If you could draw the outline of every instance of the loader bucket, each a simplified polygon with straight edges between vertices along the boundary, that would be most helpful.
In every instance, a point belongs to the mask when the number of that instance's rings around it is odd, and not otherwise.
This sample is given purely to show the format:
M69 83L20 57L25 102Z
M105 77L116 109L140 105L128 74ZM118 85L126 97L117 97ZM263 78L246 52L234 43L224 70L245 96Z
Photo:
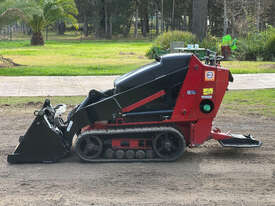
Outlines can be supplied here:
M13 154L7 156L7 161L10 163L34 163L51 162L55 162L67 155L70 151L63 140L62 133L59 129L54 127L50 122L47 115L45 103L43 107L39 112L36 112L36 117L27 131L25 135L19 138L19 143L16 148Z

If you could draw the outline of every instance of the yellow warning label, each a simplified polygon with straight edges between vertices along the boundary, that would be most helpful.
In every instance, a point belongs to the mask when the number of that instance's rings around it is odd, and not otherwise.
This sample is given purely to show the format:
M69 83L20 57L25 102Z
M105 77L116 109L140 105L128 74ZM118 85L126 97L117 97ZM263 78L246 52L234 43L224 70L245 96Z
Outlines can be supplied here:
M203 88L203 95L212 95L213 93L213 88Z

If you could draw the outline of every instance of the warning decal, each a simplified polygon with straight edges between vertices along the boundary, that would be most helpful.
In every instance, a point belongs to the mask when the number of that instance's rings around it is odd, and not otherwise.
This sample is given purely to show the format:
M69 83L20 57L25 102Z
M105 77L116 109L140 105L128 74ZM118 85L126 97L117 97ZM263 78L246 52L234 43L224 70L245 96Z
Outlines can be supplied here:
M203 88L203 95L212 95L213 93L213 88Z
M215 81L215 72L213 71L205 71L205 81Z

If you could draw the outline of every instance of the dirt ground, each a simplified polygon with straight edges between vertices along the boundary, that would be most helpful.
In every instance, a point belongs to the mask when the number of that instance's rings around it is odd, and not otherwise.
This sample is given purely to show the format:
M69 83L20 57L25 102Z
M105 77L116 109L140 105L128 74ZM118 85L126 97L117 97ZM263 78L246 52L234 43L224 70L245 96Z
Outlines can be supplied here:
M107 163L93 164L81 163L74 155L58 163L52 164L33 164L9 165L6 161L7 154L11 153L16 145L19 136L24 134L33 119L32 111L36 108L32 107L18 109L0 108L0 206L15 205L37 205L41 206L52 205L169 205L257 205L275 205L275 119L270 119L260 116L242 116L221 110L214 124L225 131L229 130L242 133L251 133L263 141L263 147L255 149L224 149L216 142L212 140L197 148L188 149L181 160L171 163Z

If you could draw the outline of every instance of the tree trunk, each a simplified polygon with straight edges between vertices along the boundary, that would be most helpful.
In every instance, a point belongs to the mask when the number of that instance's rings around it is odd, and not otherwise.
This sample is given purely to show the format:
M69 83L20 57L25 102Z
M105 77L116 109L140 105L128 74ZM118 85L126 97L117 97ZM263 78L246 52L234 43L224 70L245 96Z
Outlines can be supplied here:
M169 28L169 24L167 22L165 25L165 31L168 32Z
M146 37L148 32L149 32L149 21L147 9L143 11L142 12L142 18L141 22L142 26L142 33L143 37Z
M104 3L104 14L105 28L105 37L108 38L108 16L107 5L107 1L105 0Z
M147 35L146 23L145 19L143 19L141 20L142 28L142 33L143 37L146 37Z
M149 33L150 31L149 18L148 14L146 11L145 22L146 28L146 32Z
M193 0L193 7L192 11L193 15L192 20L192 33L194 33L197 37L200 41L201 40L206 36L207 26L208 5L208 0Z
M260 30L260 22L261 8L261 0L256 0L256 3L255 1L257 8L257 13L256 22L256 26L258 33Z
M12 29L11 25L8 26L9 30L9 40L12 41Z
M87 15L85 12L84 17L83 31L85 37L87 37L89 32L88 31L88 20Z
M65 22L61 20L62 21L58 21L57 26L57 34L60 35L64 35L66 28Z
M46 27L46 41L48 41L48 24Z
M32 34L31 43L31 45L35 46L36 45L44 45L44 42L43 37L41 32L36 32Z
M186 15L184 15L183 20L183 30L188 30L187 23L187 19Z
M158 15L158 11L157 9L155 14L156 20L156 28L155 26L156 31L156 35L159 35L159 22Z
M172 23L171 21L172 30L175 30L175 22L174 18L175 14L174 16L175 10L175 0L173 0L172 5Z
M112 39L112 15L110 15L109 20L109 38Z
M235 17L233 12L232 16L232 20L231 25L232 36L235 37Z
M224 21L223 34L226 35L227 34L228 26L228 21L227 8L227 4L226 0L224 0Z
M135 28L134 32L135 34L135 38L138 38L138 6L136 6L135 17Z
M25 23L22 23L22 28L23 34L27 34L27 27Z
M161 0L161 31L163 34L164 30L164 17L163 4L163 0Z

